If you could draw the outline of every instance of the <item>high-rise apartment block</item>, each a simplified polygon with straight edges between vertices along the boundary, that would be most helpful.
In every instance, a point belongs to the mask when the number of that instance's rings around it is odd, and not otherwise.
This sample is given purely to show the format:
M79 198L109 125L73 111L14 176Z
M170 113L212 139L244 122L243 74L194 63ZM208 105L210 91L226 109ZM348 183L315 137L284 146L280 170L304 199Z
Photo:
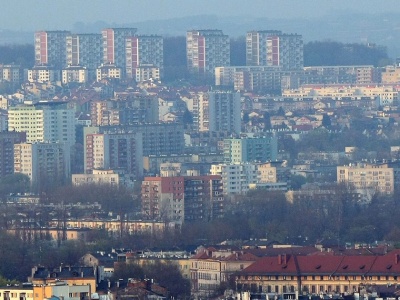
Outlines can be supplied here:
M35 65L44 65L53 66L60 69L66 66L66 59L67 55L66 48L66 39L69 34L70 36L70 31L39 31L35 33Z
M230 65L230 43L229 36L223 34L222 30L192 30L187 32L186 39L187 61L187 65L190 72L194 74L214 76L214 71L215 67L228 66Z
M194 126L198 131L203 132L205 131L220 132L224 131L234 133L240 133L241 127L241 100L240 93L236 92L212 91L213 92L199 93L194 95L193 108L193 120Z
M8 127L9 131L26 132L27 136L27 142L61 142L71 147L75 144L75 119L74 110L67 107L67 104L63 102L40 102L32 105L23 105L9 108L8 113Z
M111 64L122 69L124 73L126 69L126 38L134 36L137 31L137 28L108 28L102 30L103 48L103 64Z
M185 145L183 124L175 123L139 123L137 124L121 125L111 126L89 127L84 128L84 134L92 132L104 133L108 132L119 133L142 133L143 156L156 155L161 155L180 154L183 152Z
M185 176L163 177L145 177L142 183L141 197L142 205L142 213L145 218L158 220L191 221L201 220L205 221L217 218L222 217L224 212L221 177L217 175L210 175L206 176Z
M126 74L128 78L134 78L138 82L149 79L145 75L147 69L147 73L154 68L158 69L158 78L152 78L159 81L160 77L160 73L162 73L163 65L163 39L161 36L153 35L139 35L139 36L126 37ZM157 77L157 73L154 71L154 77Z
M222 180L223 190L224 194L235 194L246 193L249 189L249 185L258 182L258 174L257 165L253 163L236 163L234 164L222 164L212 165L210 172L213 175L217 175L221 176Z
M26 141L26 132L12 132L4 131L0 133L0 178L9 174L13 174L14 170L14 144L23 143Z
M43 184L54 183L64 183L70 174L70 147L64 143L23 143L14 145L14 172L24 174L30 177L33 186L37 187Z
M142 137L141 133L124 133L90 133L85 135L85 157L84 161L85 167L85 172L89 174L96 169L105 169L122 170L132 178L132 180L140 179L143 175L143 154Z
M297 70L302 69L304 65L303 50L303 43L302 36L297 34L278 34L280 35L270 36L267 39L267 66L279 66L286 70Z
M275 36L281 34L281 31L273 30L263 30L259 31L253 31L247 32L246 39L246 66L268 66L267 59L267 51L268 53L267 44L267 38L271 36Z
M66 37L66 52L67 56L66 59L67 65L74 66L78 66L85 67L89 69L94 70L101 65L102 61L102 48L103 42L101 34L71 34Z
M277 151L278 147L277 142L277 138L272 136L262 136L258 137L252 136L247 137L235 138L224 139L224 162L228 164L233 163L260 162L273 161L277 159Z
M132 95L125 99L121 99L100 101L92 101L90 106L91 112L91 121L93 126L125 125L143 123L151 123L158 122L158 97L137 95Z
M246 64L250 66L280 66L284 70L298 70L302 68L304 64L303 51L303 43L302 36L297 34L285 34L280 31L275 31L252 31L247 33L246 40Z

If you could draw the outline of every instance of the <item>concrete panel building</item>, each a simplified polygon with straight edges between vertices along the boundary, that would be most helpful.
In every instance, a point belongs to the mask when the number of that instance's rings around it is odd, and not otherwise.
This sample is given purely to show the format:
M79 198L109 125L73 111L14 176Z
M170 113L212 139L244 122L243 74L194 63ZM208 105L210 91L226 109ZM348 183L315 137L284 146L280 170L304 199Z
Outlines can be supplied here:
M115 169L124 170L125 173L134 180L139 179L143 176L143 154L142 133L109 133L90 133L85 135L85 153L84 168L86 173L89 174L94 170L99 169Z
M39 102L32 105L23 105L9 108L8 113L8 127L9 131L26 132L26 140L31 143L36 142L61 142L71 147L75 144L75 119L74 110L67 107L66 102Z
M14 173L21 173L29 176L33 187L38 187L44 184L61 184L66 182L70 175L70 164L71 166L70 157L70 148L68 144L62 143L23 143L14 145Z
M192 30L187 32L186 39L186 43L187 63L188 69L192 74L214 76L214 71L215 67L228 66L230 65L230 43L229 36L223 34L222 30Z
M121 69L123 73L125 73L126 67L126 38L134 36L138 30L135 28L107 28L102 30L103 50L103 64L112 64Z
M126 37L126 76L129 78L133 78L138 82L150 79L159 80L161 76L163 68L163 40L162 36L152 35L138 35L140 36Z
M53 66L60 69L66 66L66 60L67 56L66 47L66 39L69 34L70 36L70 31L38 31L34 33L35 56L35 66L44 65Z

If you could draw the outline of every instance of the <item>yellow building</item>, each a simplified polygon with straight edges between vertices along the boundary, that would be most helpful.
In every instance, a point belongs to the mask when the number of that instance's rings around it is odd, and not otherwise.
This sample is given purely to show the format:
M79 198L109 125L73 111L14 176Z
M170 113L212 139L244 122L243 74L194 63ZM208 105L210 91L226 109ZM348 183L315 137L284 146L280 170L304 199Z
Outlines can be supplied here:
M90 300L90 296L93 290L90 284L77 284L62 282L56 282L51 284L45 285L41 285L33 286L33 300L42 300L49 299L55 296L60 298L64 300Z
M382 71L381 75L382 77L382 84L395 84L400 83L400 67L388 66Z
M33 293L33 286L23 287L25 286L19 287L21 286L9 286L5 287L1 287L0 290L0 299L3 300L34 300Z
M32 270L32 274L30 278L30 282L35 286L58 286L60 282L62 282L69 286L89 286L89 294L96 292L97 277L96 276L96 269L92 267L69 267L71 266L64 267L62 266L59 268L50 269L42 267L34 267ZM41 291L43 295L47 295L48 291L44 290L45 291Z

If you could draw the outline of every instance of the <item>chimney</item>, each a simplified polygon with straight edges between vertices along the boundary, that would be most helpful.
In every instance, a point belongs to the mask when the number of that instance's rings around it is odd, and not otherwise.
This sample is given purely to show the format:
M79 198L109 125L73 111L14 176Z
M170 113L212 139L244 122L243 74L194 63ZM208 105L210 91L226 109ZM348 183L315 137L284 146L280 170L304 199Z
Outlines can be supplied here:
M395 256L395 264L398 264L399 262L399 254L396 253Z
M282 257L282 264L287 264L287 254L283 254Z
M282 256L280 253L278 256L278 264L281 265L282 263Z

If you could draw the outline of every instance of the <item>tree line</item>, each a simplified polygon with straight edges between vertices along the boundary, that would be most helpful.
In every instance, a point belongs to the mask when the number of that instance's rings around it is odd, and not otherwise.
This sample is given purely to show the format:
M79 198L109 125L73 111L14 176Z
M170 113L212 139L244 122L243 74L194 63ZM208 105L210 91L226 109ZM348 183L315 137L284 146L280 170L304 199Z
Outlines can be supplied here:
M304 66L344 65L365 65L384 66L391 63L385 47L374 45L355 43L342 43L334 41L314 41L304 44ZM186 38L183 36L169 36L164 38L164 77L167 82L171 82L184 79L188 79L190 76L187 71L186 64ZM0 45L0 64L8 64L13 63L20 64L25 68L31 68L34 64L34 46L31 44L8 44L6 45ZM246 42L245 37L241 36L236 38L231 38L230 44L231 54L231 66L241 66L246 65Z

